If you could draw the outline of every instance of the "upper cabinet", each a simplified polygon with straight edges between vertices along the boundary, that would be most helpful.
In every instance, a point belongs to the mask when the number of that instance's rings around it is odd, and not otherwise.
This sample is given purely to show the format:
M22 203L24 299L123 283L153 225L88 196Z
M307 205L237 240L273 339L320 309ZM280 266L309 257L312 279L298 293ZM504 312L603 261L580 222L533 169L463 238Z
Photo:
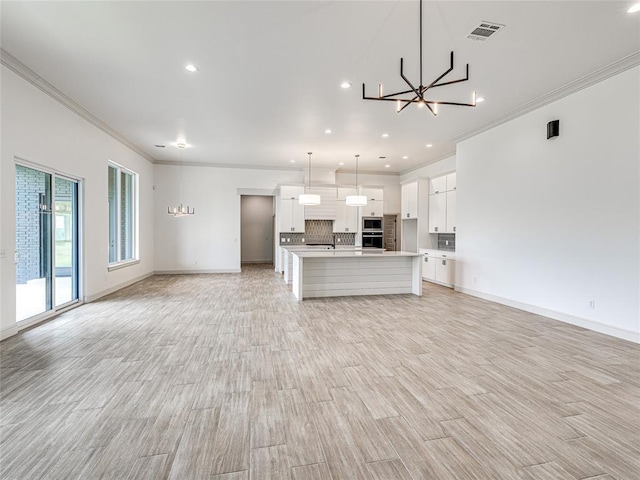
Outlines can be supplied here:
M333 233L356 233L358 230L358 208L356 207L346 205L346 197L350 195L356 195L356 188L338 187L337 192L337 199L336 218L333 224Z
M418 181L408 183L401 185L401 219L413 219L418 218Z
M456 174L454 171L453 173L430 179L430 188L429 193L432 194L442 193L447 191L456 190Z
M450 174L430 179L429 212L429 233L456 233L456 172Z
M280 189L279 227L279 232L304 232L305 228L305 213L304 206L299 204L299 195L304 193L304 186L281 186Z
M361 215L364 217L383 217L383 188L361 188L361 195L367 196L367 205L362 207L361 208Z
M305 208L305 219L310 220L335 220L336 218L337 201L336 194L336 187L307 187L307 193L320 195L321 199L321 205L307 206Z

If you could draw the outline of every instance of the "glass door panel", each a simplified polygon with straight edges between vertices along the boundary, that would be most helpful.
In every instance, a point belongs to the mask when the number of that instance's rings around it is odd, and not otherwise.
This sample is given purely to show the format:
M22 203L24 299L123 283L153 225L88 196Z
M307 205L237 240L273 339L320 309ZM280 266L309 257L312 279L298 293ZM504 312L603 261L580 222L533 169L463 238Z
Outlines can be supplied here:
M52 209L51 175L47 173L16 164L15 190L16 232L16 319L19 321L40 314L52 309Z
M78 251L77 206L78 186L76 182L56 176L54 180L55 184L54 223L55 253L54 257L55 269L55 307L61 306L78 299Z

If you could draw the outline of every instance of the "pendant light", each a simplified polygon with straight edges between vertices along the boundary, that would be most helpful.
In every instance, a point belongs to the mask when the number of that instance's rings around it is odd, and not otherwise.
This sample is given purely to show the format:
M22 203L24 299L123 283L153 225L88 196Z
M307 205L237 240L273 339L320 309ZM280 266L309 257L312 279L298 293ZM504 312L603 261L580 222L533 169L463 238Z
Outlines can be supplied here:
M346 205L351 206L358 207L367 205L367 197L364 195L359 195L360 191L358 183L358 163L359 155L357 154L355 155L356 161L356 180L355 178L356 195L350 195L346 196Z
M195 214L195 209L188 206L183 206L182 202L183 184L183 169L182 152L186 147L186 143L179 143L175 146L180 149L180 204L175 207L168 207L167 213L171 216L176 217L180 217Z
M308 189L310 190L311 184L311 158L312 152L308 152L309 160L308 186L308 188L305 188L305 193L299 195L299 204L306 206L313 206L321 204L321 199L320 195L316 194L307 193Z

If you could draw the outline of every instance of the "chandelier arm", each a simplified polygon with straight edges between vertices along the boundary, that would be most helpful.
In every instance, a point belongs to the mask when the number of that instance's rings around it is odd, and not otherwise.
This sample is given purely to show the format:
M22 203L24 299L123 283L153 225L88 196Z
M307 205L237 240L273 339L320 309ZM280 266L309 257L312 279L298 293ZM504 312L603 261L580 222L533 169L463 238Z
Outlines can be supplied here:
M397 113L399 113L412 103L414 103L417 97L412 98L414 99L408 100L404 100L405 104L405 105L398 110L397 109ZM404 101L402 100L395 100L398 101Z
M433 101L428 103L436 103L440 105L445 105L464 106L475 107L476 105L472 103L451 102L444 101L440 102L439 102L438 102Z
M432 108L429 104L430 103L425 102L425 104L429 110L432 114L433 116L437 116L437 114ZM429 102L432 103L441 103L439 102Z
M434 88L463 82L467 81L470 79L467 77L465 78L459 79L442 83L434 85L430 88Z
M443 73L437 78L428 85L425 87L425 91L437 84L437 83L452 71L454 67L454 53L452 50L450 59L450 67Z
M403 71L403 58L401 58L400 67L400 75L402 78L419 98L422 98L422 96L419 89L416 89L413 85L407 78L404 74Z
M413 90L408 90L389 94L378 97L368 97L364 92L364 88L363 89L363 99L376 100L391 100L395 101L403 99L401 99L391 98L393 97L410 93L415 93L415 91ZM364 83L363 86L364 87Z

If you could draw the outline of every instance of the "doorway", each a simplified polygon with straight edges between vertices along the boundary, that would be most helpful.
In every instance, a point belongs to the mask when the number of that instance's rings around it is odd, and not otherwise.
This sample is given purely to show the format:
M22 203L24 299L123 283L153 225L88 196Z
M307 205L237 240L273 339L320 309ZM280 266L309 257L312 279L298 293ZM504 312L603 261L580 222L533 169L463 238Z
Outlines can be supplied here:
M400 244L398 223L398 215L384 215L383 219L384 235L384 249L388 251L397 251Z
M273 196L251 195L241 195L241 263L246 264L248 263L269 264L273 265L274 255L274 223L275 213Z
M79 298L79 245L78 180L16 164L15 191L16 231L16 321L19 322L48 314L77 302Z

